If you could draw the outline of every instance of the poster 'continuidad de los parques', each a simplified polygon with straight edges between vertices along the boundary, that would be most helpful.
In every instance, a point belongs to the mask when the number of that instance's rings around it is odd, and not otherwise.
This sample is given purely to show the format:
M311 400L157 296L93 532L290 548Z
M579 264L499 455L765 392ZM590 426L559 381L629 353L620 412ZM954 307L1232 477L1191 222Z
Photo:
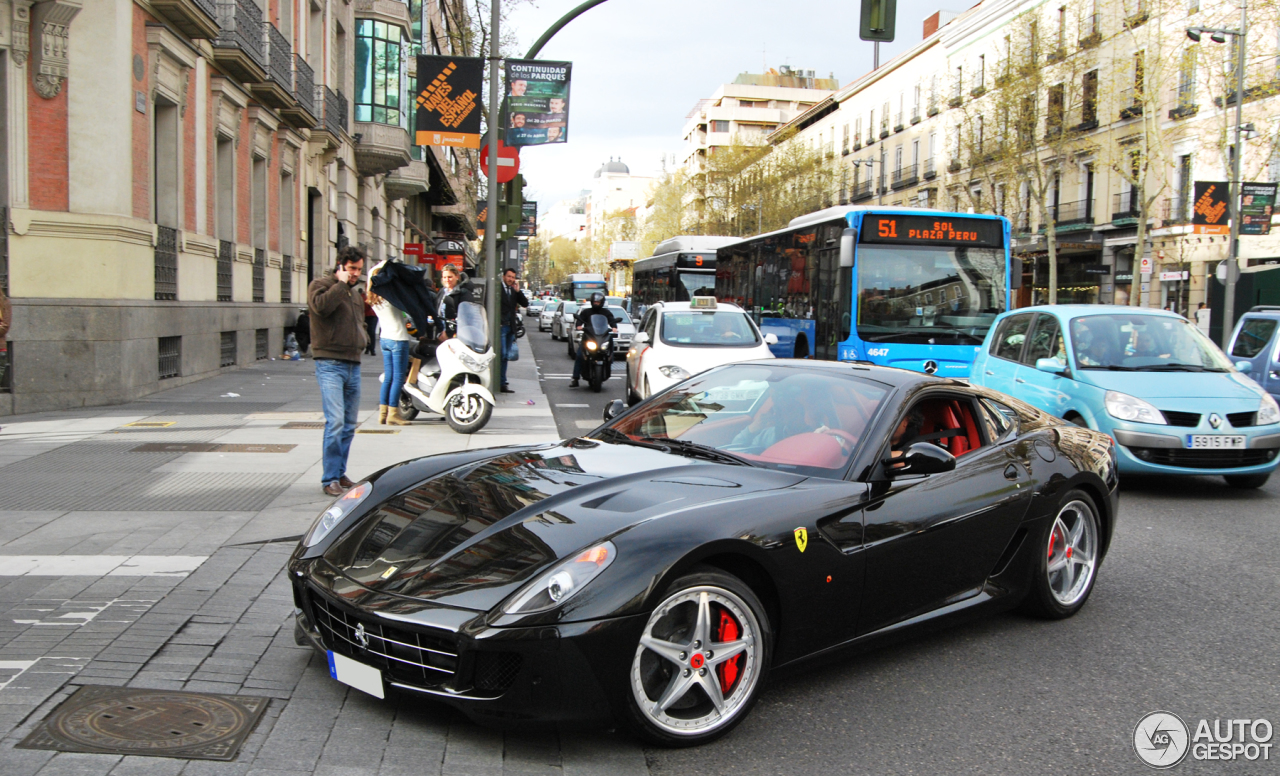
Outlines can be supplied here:
M567 142L569 101L572 63L530 60L506 60L507 110L506 144L512 146L527 146Z

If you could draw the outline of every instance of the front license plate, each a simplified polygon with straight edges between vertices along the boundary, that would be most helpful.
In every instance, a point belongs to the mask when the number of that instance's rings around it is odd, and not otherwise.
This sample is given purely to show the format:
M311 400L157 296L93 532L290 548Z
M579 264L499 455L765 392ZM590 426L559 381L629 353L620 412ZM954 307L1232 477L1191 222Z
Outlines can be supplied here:
M1186 445L1187 449L1208 449L1212 450L1229 449L1246 449L1246 437L1242 435L1188 435Z
M327 651L328 660L331 677L339 681L380 699L385 697L384 688L381 673L378 669L350 659L332 651Z

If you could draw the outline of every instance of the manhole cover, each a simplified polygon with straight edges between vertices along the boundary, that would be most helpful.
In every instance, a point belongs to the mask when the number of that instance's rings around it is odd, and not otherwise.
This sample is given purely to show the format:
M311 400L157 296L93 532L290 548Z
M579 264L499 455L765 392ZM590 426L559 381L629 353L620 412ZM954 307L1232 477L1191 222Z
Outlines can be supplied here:
M176 421L139 421L126 424L122 427L131 428L167 428L175 425Z
M400 432L398 430L366 429L359 429L355 432L358 434L396 434Z
M296 422L289 422L280 427L283 429L323 429L327 425L323 422L298 421Z
M64 702L17 746L21 748L70 752L173 757L187 759L232 761L267 707L268 698L94 686L85 686Z
M152 453L162 452L193 453L211 452L216 453L285 453L295 448L293 444L229 444L207 443L144 443L131 448L129 452Z

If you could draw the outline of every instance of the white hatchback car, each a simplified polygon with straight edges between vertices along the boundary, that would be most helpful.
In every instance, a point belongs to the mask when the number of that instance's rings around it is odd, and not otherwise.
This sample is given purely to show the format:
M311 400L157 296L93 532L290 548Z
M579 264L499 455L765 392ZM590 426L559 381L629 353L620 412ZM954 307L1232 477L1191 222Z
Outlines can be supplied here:
M717 303L713 298L695 297L692 302L656 303L646 310L627 356L626 395L628 404L634 404L707 369L729 363L775 358L768 345L777 343L774 334L763 335L748 314L735 304Z
M551 335L553 340L571 341L575 315L580 307L580 302L565 300L557 307L557 311L552 321Z
M560 299L548 299L539 315L538 328L539 332L551 330L558 309L561 303Z

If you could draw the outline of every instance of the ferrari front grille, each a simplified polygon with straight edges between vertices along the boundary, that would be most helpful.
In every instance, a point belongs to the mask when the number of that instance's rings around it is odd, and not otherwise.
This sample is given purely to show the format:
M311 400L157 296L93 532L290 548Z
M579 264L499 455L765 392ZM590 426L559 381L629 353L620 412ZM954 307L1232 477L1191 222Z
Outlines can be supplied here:
M458 667L457 649L451 634L437 631L409 629L385 623L374 617L361 614L330 601L322 595L311 590L309 598L316 625L325 647L358 661L382 669L391 680L415 686L436 687L452 678Z

